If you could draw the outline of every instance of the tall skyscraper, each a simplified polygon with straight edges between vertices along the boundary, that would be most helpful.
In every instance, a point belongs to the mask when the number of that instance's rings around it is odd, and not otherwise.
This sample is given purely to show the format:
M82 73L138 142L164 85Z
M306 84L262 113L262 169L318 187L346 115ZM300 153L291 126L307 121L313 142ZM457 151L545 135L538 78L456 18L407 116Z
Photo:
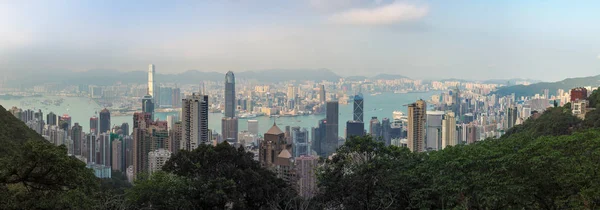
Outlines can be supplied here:
M238 141L238 120L235 113L236 106L235 93L235 78L233 72L228 71L225 77L225 89L224 93L225 97L225 115L222 119L222 132L223 140L234 143Z
M346 126L346 139L347 139L353 136L361 136L365 135L364 130L364 122L354 121L347 121Z
M111 150L112 148L111 157L112 162L111 167L113 171L122 171L125 158L124 156L123 149L123 141L119 140L113 140L111 144Z
M236 117L235 112L236 105L235 104L236 100L235 99L235 77L233 73L234 72L228 71L225 77L225 90L224 94L225 96L225 109L224 114L225 112L225 117L231 118Z
M303 155L309 155L311 154L309 144L309 135L307 130L303 128L297 127L292 127L291 130L291 135L293 144L293 156L295 157L299 157Z
M89 132L91 133L98 134L98 130L99 122L98 117L94 116L90 118L90 128Z
M107 109L105 108L100 112L99 117L99 129L98 133L110 132L111 126L111 120L110 111Z
M121 126L121 131L122 129L123 133L124 136L131 135L131 133L129 131L129 124L125 122L125 124L124 122Z
M296 169L298 176L298 194L304 198L310 198L314 196L317 192L317 183L316 170L315 170L318 166L318 157L314 156L302 156L297 158L296 159Z
M391 142L390 133L391 127L389 118L383 118L382 120L381 129L381 133L382 139L386 146L389 146Z
M168 147L171 152L175 154L181 149L181 144L180 142L182 138L182 124L179 120L179 122L175 122L171 128L170 127L169 136L170 140L169 143L169 147Z
M151 115L151 119L154 120L154 100L152 96L151 95L147 95L142 98L142 112L150 113Z
M364 100L362 94L354 95L353 117L353 120L356 121L360 122L364 122L363 120L364 106L363 104Z
M369 122L369 132L372 138L377 141L382 141L381 137L381 124L377 117L372 117L370 121Z
M327 120L326 119L322 119L318 121L318 126L311 129L312 137L312 145L311 149L320 156L324 157L325 156L324 151L326 135L326 124Z
M53 125L57 125L57 115L52 112L50 112L47 116L47 120L46 124L49 126Z
M325 147L320 149L324 149L325 156L328 156L334 153L337 148L339 135L338 134L339 130L338 126L339 110L339 106L338 101L329 101L326 105L326 132Z
M198 147L200 143L201 144L212 144L208 136L208 96L195 93L182 100L182 113L181 117L182 125L182 133L180 143L180 149L187 150L191 151Z
M325 88L323 84L320 85L319 94L320 103L324 104L326 101L326 93Z
M83 138L82 130L82 126L79 125L79 123L75 123L71 130L71 138L73 142L73 155L82 155L82 142L83 144L82 136Z
M456 132L456 120L453 112L450 112L443 115L442 123L441 140L441 149L443 149L447 146L454 146L458 144Z
M407 145L409 149L413 152L423 152L425 148L425 137L426 115L426 102L422 100L418 100L417 102L408 105L408 128Z
M148 95L153 96L154 96L154 91L155 89L154 82L155 66L152 64L149 65L148 76Z
M425 139L425 145L424 145L426 150L438 150L442 148L442 118L445 113L442 111L428 111L426 114L426 126L425 130L426 134Z

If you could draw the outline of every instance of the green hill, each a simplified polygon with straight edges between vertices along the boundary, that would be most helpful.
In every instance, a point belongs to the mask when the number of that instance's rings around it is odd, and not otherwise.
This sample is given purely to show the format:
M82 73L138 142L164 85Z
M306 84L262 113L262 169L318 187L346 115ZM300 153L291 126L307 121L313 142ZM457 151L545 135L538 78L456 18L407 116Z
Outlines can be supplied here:
M516 97L525 96L532 96L536 94L542 94L544 89L548 89L552 95L556 90L561 89L567 91L573 88L586 86L590 86L595 87L600 86L600 75L596 76L585 77L575 78L568 78L561 81L553 82L544 82L527 85L518 85L501 87L495 91L490 94L497 94L495 95L504 96L509 95L515 93Z

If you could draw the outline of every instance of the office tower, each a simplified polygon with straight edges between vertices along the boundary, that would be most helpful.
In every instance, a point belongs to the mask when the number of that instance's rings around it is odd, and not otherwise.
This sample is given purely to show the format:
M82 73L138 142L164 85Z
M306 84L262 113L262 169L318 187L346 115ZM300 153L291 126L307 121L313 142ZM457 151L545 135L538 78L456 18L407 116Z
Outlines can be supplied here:
M320 85L319 94L319 99L320 103L324 104L326 101L326 95L325 88L323 84Z
M389 146L391 142L390 133L390 131L391 127L389 118L383 118L381 126L381 133L382 139L385 143L386 146Z
M51 112L47 115L47 119L46 124L49 126L53 125L57 125L57 115L52 112Z
M71 138L73 142L73 155L81 155L82 141L83 141L82 138L83 134L82 133L82 126L79 125L79 123L75 123L71 130Z
M155 66L152 64L149 65L148 76L148 95L153 96L154 96L154 92L155 88L154 82Z
M157 171L159 171L171 156L172 153L168 150L162 148L149 152L148 157L149 169L149 173L151 174Z
M259 126L258 121L259 120L247 120L247 124L249 133L256 135L258 135Z
M347 139L353 136L364 136L364 123L359 121L347 121L346 126L346 139Z
M195 93L193 94L182 100L182 112L181 116L182 128L182 133L180 143L180 149L186 150L190 151L195 149L201 144L213 144L208 137L208 96Z
M37 111L39 112L35 112L34 115L34 119L37 119L39 121L43 121L43 112L40 110Z
M308 140L309 135L307 130L303 128L298 127L294 127L292 128L291 129L291 135L293 144L293 156L295 157L299 157L303 155L310 155L309 138Z
M311 129L312 137L312 150L320 156L324 157L325 156L323 148L325 147L326 131L326 124L327 120L326 119L322 119L318 121L318 126Z
M369 122L369 132L371 136L374 140L379 141L381 136L381 124L378 119L377 117L372 117L370 121Z
M121 167L121 171L126 172L128 167L132 166L133 164L133 147L134 145L133 136L124 136L123 139L122 143L123 151L123 158L124 156L123 164Z
M426 102L422 100L418 100L417 102L408 105L408 126L407 145L409 149L413 152L420 152L424 151L425 137L426 113Z
M169 139L170 137L169 147L170 151L175 154L180 150L181 144L180 142L182 138L182 123L180 122L175 122L171 128L169 132Z
M89 132L92 133L98 134L98 131L99 127L98 129L99 124L98 117L94 116L90 118L90 128Z
M339 135L338 134L339 130L338 125L339 110L339 106L338 101L329 101L326 105L326 134L325 145L327 146L320 148L324 150L325 157L334 153L337 148Z
M296 88L291 84L289 84L287 88L287 93L286 95L288 100L295 100L296 96Z
M147 171L148 163L147 165L148 158L148 154L151 150L150 149L150 139L148 134L148 130L145 128L133 128L133 142L132 149L133 147L132 155L133 175L134 179L139 174Z
M223 141L227 141L230 143L237 143L238 135L238 119L234 117L235 118L229 118L226 117L222 118L222 133Z
M100 112L99 117L99 129L98 133L110 132L111 120L110 111L107 109L105 108Z
M356 121L360 122L364 122L363 119L364 108L363 105L364 100L362 94L359 94L354 96L353 115L353 120Z
M224 113L226 118L232 118L236 117L235 112L235 78L233 72L229 71L228 71L225 77L225 88L224 92L225 98L225 109Z
M171 98L172 96L171 102L172 100L172 108L180 108L181 106L181 89L176 87L177 88L173 88L172 91Z
M142 112L150 113L151 115L151 120L154 120L154 100L152 96L151 95L147 95L142 98Z
M30 109L26 109L28 110L23 110L21 114L20 119L24 122L28 122L34 119L34 111Z
M442 123L441 140L441 148L439 149L443 149L448 146L454 146L458 144L458 142L456 130L456 120L455 116L453 112L450 112L443 115Z
M98 152L96 158L96 164L102 165L110 167L112 163L111 162L111 149L112 151L111 142L111 138L110 133L105 132L100 134L97 139L98 148Z
M401 120L399 119L395 119L390 125L390 139L393 140L399 140L405 138L406 138L406 121Z
M115 140L111 142L112 148L112 154L111 152L112 158L112 163L111 167L113 171L122 171L124 162L124 154L123 141L119 140Z
M88 163L96 163L97 159L96 161L97 139L97 135L94 133L90 133L86 135L86 148L84 156L87 158Z
M129 131L129 124L127 123L123 123L121 126L121 131L122 129L123 133L124 136L131 135L131 133Z
M426 126L425 133L426 131L425 142L425 150L438 150L442 148L442 118L445 113L442 111L428 111L426 114Z
M318 166L318 157L314 156L302 156L297 158L296 159L296 169L298 176L298 193L301 197L306 198L310 198L314 196L317 192L317 184L316 169Z
M62 130L69 131L71 127L71 117L67 114L63 114L63 116L60 116L59 119L59 124Z
M509 107L507 110L507 125L508 125L506 129L510 129L510 128L514 127L515 124L518 116L517 115L517 109L514 107Z
M169 149L168 144L168 134L167 122L165 121L154 121L156 122L152 122L148 128L148 132L150 139L150 151L152 151L160 148Z

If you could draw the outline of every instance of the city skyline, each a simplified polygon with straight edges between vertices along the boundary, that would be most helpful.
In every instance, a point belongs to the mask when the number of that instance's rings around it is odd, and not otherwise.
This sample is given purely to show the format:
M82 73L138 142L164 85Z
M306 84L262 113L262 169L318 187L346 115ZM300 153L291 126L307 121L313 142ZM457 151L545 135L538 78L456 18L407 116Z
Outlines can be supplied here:
M305 0L292 2L260 1L182 2L176 5L163 2L148 2L141 4L130 2L68 2L53 3L42 1L14 2L0 7L0 31L3 36L0 46L0 72L72 70L83 71L90 69L114 69L122 71L141 70L148 63L154 63L165 73L177 73L193 69L219 72L270 69L330 69L341 76L360 75L367 76L374 73L400 74L413 78L505 79L513 76L553 81L563 78L595 75L600 63L599 39L595 35L600 29L594 21L598 16L594 9L598 2L588 1L584 5L561 1L528 2L514 1L491 2L463 1L445 1L335 0L331 1Z

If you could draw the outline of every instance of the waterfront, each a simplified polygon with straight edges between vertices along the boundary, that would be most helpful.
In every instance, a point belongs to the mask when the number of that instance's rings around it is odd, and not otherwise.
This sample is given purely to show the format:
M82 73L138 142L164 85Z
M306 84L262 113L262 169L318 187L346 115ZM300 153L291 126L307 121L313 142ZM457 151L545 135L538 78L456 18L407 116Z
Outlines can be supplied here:
M0 100L0 104L6 109L16 106L22 109L32 109L36 110L41 109L45 117L51 111L60 116L64 114L71 115L73 123L79 122L85 132L89 131L89 119L103 108L92 100L84 97L71 97L45 96L43 97L26 97L18 99L4 100ZM384 117L391 118L393 111L398 110L406 113L407 108L405 105L413 102L419 99L429 100L433 94L440 94L439 90L434 92L416 93L394 93L390 92L374 95L364 94L364 114L365 128L368 128L368 122L372 116L376 116L381 121ZM287 126L297 126L305 128L310 131L310 127L316 126L319 120L325 118L324 114L320 115L309 115L303 116L271 118L267 116L252 118L259 121L259 132L264 133L270 128L275 120L282 130ZM352 103L345 105L340 104L339 111L339 136L344 136L345 130L345 122L352 119ZM220 134L221 126L221 119L224 114L218 113L209 113L209 128ZM111 125L120 125L126 122L132 127L133 116L111 116ZM40 102L44 100L55 100L61 98L65 99L59 107L53 104L45 105ZM178 115L178 112L164 112L155 114L156 119L166 120L167 116L172 115ZM247 130L247 119L239 119L239 130Z

